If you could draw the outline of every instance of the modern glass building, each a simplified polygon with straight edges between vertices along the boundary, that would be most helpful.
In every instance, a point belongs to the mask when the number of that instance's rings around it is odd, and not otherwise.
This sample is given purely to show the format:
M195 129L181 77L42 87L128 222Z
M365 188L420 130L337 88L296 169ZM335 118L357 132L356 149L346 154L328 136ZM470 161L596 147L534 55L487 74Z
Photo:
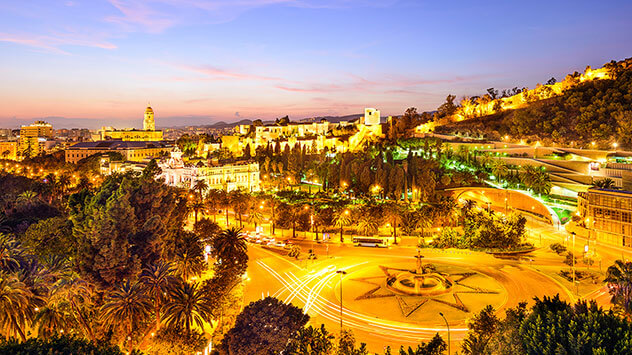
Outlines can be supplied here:
M632 247L632 192L628 191L591 188L586 192L580 192L578 195L578 209L581 219L580 223L590 231L590 238L598 241L620 246L627 246Z

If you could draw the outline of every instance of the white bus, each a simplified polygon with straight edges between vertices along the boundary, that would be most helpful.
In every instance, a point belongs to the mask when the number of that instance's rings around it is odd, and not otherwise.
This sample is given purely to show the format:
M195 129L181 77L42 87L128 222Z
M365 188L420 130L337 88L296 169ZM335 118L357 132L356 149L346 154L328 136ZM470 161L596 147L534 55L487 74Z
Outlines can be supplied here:
M353 242L355 246L378 247L386 247L388 246L387 239L386 237L353 237Z

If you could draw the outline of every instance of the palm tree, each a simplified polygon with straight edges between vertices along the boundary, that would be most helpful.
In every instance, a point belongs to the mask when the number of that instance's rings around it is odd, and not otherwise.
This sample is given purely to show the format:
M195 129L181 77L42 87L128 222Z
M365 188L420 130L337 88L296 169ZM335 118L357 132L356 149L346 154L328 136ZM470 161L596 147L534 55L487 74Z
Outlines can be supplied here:
M207 193L207 197L205 201L206 208L213 214L213 222L216 222L216 216L217 212L222 205L221 204L221 193L219 190L215 189L210 189Z
M37 333L39 336L48 337L55 335L60 331L65 331L70 328L74 328L74 322L71 315L67 312L65 310L63 306L57 307L45 306L47 307L40 308L35 317L34 322L37 326Z
M509 171L508 167L505 163L505 162L500 159L496 159L492 161L491 173L498 179L498 181L504 180L507 175Z
M76 186L75 187L75 191L79 192L83 190L88 190L88 191L92 189L92 184L90 180L85 176L81 176Z
M264 217L262 212L263 206L261 205L253 204L250 208L250 210L248 218L249 222L253 224L256 231L257 226L262 222Z
M53 200L55 193L57 189L57 176L54 174L50 173L45 176L44 181L46 184L48 196L48 200L49 204L51 204Z
M250 203L250 196L247 195L238 190L235 190L230 193L230 199L231 205L235 215L238 215L240 227L244 226L243 225L242 220L242 215L248 210Z
M2 333L9 337L14 337L17 333L22 341L26 341L26 337L24 331L27 319L27 311L30 307L30 301L31 293L26 286L14 276L3 272L0 275L0 329Z
M274 236L275 232L275 214L278 203L277 196L274 194L268 194L270 195L265 195L265 201L267 201L270 207L271 215L270 221L271 225L271 232Z
M241 229L233 228L223 230L219 235L217 235L212 242L213 246L213 252L222 265L229 267L240 264L244 262L244 257L247 257L247 244Z
M604 282L608 283L609 289L609 293L612 295L611 302L620 307L627 314L632 314L632 262L625 262L622 260L616 260L614 264L607 269L606 276Z
M148 317L151 308L151 304L148 297L144 292L143 285L137 282L132 284L128 279L113 291L106 297L105 302L101 308L102 318L106 326L113 328L124 326L129 343L129 349L132 350L132 341L131 336L136 324L141 322Z
M520 175L519 173L520 182L524 185L526 189L530 188L531 184L535 176L537 168L535 166L529 165L525 165L521 167Z
M395 202L385 204L386 209L385 213L387 219L393 228L394 244L397 244L397 226L401 221L403 212L401 206Z
M60 201L63 196L64 196L66 189L71 183L70 178L67 174L62 174L58 177L57 182L57 186L59 190L60 196Z
M434 214L436 217L442 220L442 226L447 222L448 225L451 225L454 220L456 219L458 211L458 206L457 202L453 198L449 196L445 196L440 198L433 206Z
M49 306L54 307L58 307L67 302L70 306L71 314L80 326L85 336L89 338L93 341L96 341L91 325L88 319L85 315L86 311L85 309L90 307L92 303L92 290L90 286L87 282L75 275L68 275L70 276L61 278L51 287L49 301Z
M343 233L343 228L350 225L351 223L351 219L350 212L347 208L342 208L335 212L336 213L334 217L334 224L335 226L340 228L340 243L344 242Z
M432 227L434 219L434 209L428 205L424 205L418 210L416 214L417 218L417 224L421 231L421 237L424 238L424 229Z
M609 178L605 178L597 181L593 181L593 186L598 188L605 189L618 189L615 185L615 181L613 179Z
M203 196L203 192L207 190L209 186L206 181L207 180L197 180L194 184L192 189L198 192L199 199L202 200Z
M374 234L378 229L378 225L377 221L375 217L368 213L362 213L358 222L358 225L363 235L368 236Z
M20 266L20 263L23 259L23 251L19 243L12 237L0 233L0 270L7 272L14 272L18 270Z
M161 307L167 293L176 283L177 279L174 275L175 270L172 264L160 261L155 264L151 264L142 269L139 279L139 281L143 286L147 295L153 299L154 303L154 309L156 321L155 328L156 331L160 329L161 317Z
M537 169L533 178L531 182L531 187L534 193L536 193L541 196L543 194L547 195L550 191L552 186L550 176L547 172L541 169Z
M476 201L469 199L467 199L461 202L461 213L462 223L464 223L467 217L474 209L477 205Z
M176 248L174 260L175 266L175 273L181 277L186 281L188 281L190 277L200 275L204 270L203 249L197 235L191 232L185 232L180 235L179 245Z
M19 271L15 275L22 284L29 290L28 305L23 311L27 321L31 322L35 316L36 310L46 305L46 300L49 290L49 284L50 276L45 268L35 259L30 259L21 263Z
M180 327L184 325L187 336L190 336L191 328L194 324L203 329L204 323L208 321L213 316L210 305L211 301L206 295L202 288L196 283L179 282L176 286L171 289L169 293L169 301L164 305L165 321L166 325L173 327Z
M32 206L37 203L38 199L38 198L37 194L33 191L29 190L27 190L18 195L17 200L17 201L19 205L28 207Z
M283 216L285 219L286 223L291 223L292 229L292 238L296 238L296 226L300 219L300 214L302 210L301 206L294 203L282 203L281 208L287 213Z
M224 209L226 221L226 226L229 227L228 209L231 205L231 201L229 196L227 192L223 190L219 190L218 193L218 197L219 205Z
M201 201L197 200L192 203L191 208L193 209L194 213L194 219L196 223L198 220L198 215L199 211L205 207L204 203Z

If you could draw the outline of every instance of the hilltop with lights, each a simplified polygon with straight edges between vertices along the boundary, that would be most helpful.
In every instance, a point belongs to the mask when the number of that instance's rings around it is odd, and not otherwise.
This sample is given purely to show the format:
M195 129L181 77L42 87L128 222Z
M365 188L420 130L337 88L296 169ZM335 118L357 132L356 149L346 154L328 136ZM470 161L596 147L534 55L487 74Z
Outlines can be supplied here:
M507 136L513 139L522 139L571 146L610 146L615 141L624 146L632 146L632 58L617 62L613 61L596 70L588 66L582 74L577 72L568 75L560 82L552 78L545 84L538 84L534 89L516 88L501 91L490 88L485 95L463 98L458 105L454 103L455 96L450 95L445 103L439 109L436 119L417 128L419 132L432 131L469 137L496 139Z

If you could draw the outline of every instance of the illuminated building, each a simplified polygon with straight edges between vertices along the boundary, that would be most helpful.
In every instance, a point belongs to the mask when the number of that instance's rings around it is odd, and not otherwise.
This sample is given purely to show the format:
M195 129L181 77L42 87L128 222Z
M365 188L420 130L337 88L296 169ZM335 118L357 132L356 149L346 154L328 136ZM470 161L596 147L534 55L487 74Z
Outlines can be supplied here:
M303 137L313 135L326 135L332 127L333 125L325 120L321 120L321 122L291 122L285 125L268 125L255 127L255 139L259 140L268 141L280 138L295 137Z
M184 187L189 189L193 188L196 182L201 180L206 182L210 189L218 189L228 191L228 192L239 189L250 192L259 191L260 187L259 168L259 164L255 162L235 162L224 164L210 162L199 164L195 164L185 163L182 158L182 153L177 147L172 151L169 160L160 162L159 167L163 170L159 177L164 179L165 183L172 186Z
M111 127L103 127L99 130L100 140L112 140L135 141L163 141L163 134L162 130L155 130L154 111L149 105L144 112L143 126L143 130L135 129L115 129Z
M143 130L148 131L154 131L155 129L154 113L152 107L148 106L145 111L144 115L143 126Z
M632 192L628 191L591 188L584 192L578 193L578 209L580 220L578 224L588 230L588 238L597 241L620 246L632 246Z
M373 108L365 108L364 116L362 117L361 118L360 123L369 126L379 125L380 123L380 111Z
M51 124L43 121L37 121L33 124L29 125L25 125L20 128L20 135L18 141L18 153L25 157L33 157L38 155L45 151L46 142L53 139L53 129Z
M98 154L103 154L112 152L121 153L123 161L140 162L147 161L167 154L173 150L173 146L165 142L145 141L119 141L80 142L70 147L65 150L65 161L71 163L76 163L80 160Z
M18 146L18 142L16 141L0 141L0 159L16 160L17 158Z
M310 153L320 153L326 148L331 152L357 151L374 141L383 136L380 118L380 111L372 108L366 108L363 116L354 123L343 121L334 124L323 119L317 122L292 122L263 125L239 125L234 128L235 135L222 135L221 147L236 156L241 156L246 146L250 147L251 155L255 154L257 147L264 147L270 144L274 146L278 144L283 151L288 145L291 149L297 146Z

